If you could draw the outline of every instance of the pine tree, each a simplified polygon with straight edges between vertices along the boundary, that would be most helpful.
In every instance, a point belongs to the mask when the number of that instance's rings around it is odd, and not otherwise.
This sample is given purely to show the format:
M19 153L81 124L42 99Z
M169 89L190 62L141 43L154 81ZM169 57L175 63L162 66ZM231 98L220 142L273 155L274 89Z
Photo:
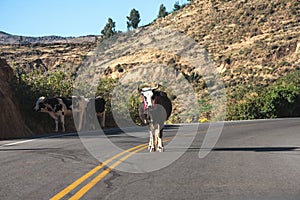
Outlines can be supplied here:
M181 9L181 7L178 1L174 4L174 6L173 11L177 11Z
M168 15L168 11L167 13L166 8L163 4L161 4L159 9L158 18L162 18Z
M108 18L108 22L105 26L101 32L101 34L102 34L104 38L108 38L116 34L115 27L115 22L110 18Z
M23 42L23 36L19 36L19 46L21 46Z
M127 22L127 27L129 31L131 27L133 29L137 28L140 21L140 15L138 11L134 9L132 9L129 16L127 16L128 21Z

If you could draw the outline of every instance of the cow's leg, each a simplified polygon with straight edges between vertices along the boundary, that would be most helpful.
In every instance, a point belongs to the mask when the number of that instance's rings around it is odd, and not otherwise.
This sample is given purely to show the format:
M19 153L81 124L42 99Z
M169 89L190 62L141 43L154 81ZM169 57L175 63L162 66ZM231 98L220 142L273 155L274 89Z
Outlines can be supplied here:
M154 152L155 151L155 147L154 143L155 137L154 139L155 136L151 130L150 129L150 133L149 144L148 149L150 152Z
M151 130L149 130L150 135L149 133L149 139L148 150L152 150L151 149L153 143L153 139Z
M58 124L59 116L58 116L54 113L52 112L47 113L54 119L55 123L55 132L58 132Z
M58 132L58 118L53 119L55 120L55 132Z
M97 113L97 117L101 118L100 119L100 126L103 128L105 128L105 111L101 113Z
M83 97L81 97L80 96L78 104L79 102L79 104L77 112L79 120L78 129L78 131L84 130L83 129L85 126L86 120L85 118L88 101L88 100Z
M163 152L164 150L164 148L162 138L163 132L163 128L162 126L164 125L158 125L157 130L156 128L157 138L158 145L157 143L157 148L159 152Z
M62 131L65 132L65 119L63 111L62 113L60 113L61 124L62 126Z
M157 139L158 137L158 147L157 148L159 152L163 152L164 150L164 148L162 140L162 131L163 130L159 131L158 135Z
M105 112L104 110L101 117L101 121L102 123L101 124L102 128L105 128Z
M155 147L154 143L155 137L154 139L155 135L154 131L155 131L153 126L151 123L149 126L149 130L150 134L149 141L148 150L151 152L155 151Z
M83 126L84 121L84 117L83 114L84 116L84 111L80 110L79 110L78 114L77 112L79 121L78 127L78 131L81 131Z
M156 125L154 131L154 147L156 151L158 148L158 133L159 135L158 129L159 127L160 126Z

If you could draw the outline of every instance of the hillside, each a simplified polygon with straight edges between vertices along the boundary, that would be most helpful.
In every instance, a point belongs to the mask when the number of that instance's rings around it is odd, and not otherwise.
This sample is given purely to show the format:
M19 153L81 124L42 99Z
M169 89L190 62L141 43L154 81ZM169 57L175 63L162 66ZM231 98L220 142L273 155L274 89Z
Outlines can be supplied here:
M220 72L223 76L227 86L234 86L238 84L258 84L267 85L273 82L283 75L294 69L299 69L300 61L299 57L300 45L299 39L300 31L300 3L296 0L289 1L288 3L282 0L268 1L257 0L251 1L241 0L229 1L213 0L215 1L199 0L194 0L190 4L179 11L173 13L162 19L157 19L151 26L154 31L156 27L162 27L175 26L178 31L192 38L196 41L209 52ZM79 41L73 44L66 38L57 37L49 42L40 38L52 38L53 36L37 38L30 44L18 46L18 42L19 36L12 36L8 34L3 34L7 37L15 37L14 42L9 45L7 43L0 46L1 57L6 59L11 66L20 66L34 68L35 65L41 65L50 70L59 66L63 66L72 64L78 65L89 51L94 50L95 37L91 40L83 42ZM0 36L0 41L4 41L2 32ZM142 59L137 51L137 58ZM23 37L24 42L28 37Z
M300 2L296 0L287 1L279 0L269 1L257 0L250 1L246 0L225 1L221 0L195 0L182 9L172 13L164 18L157 19L150 25L140 28L135 31L122 34L106 41L98 40L92 35L88 41L75 40L71 41L60 37L53 37L50 43L47 39L38 38L32 39L23 37L20 44L20 36L12 36L5 33L0 33L0 45L0 57L5 58L11 66L25 72L36 71L49 72L58 70L70 73L72 77L76 76L79 69L87 67L89 63L84 62L85 58L94 57L99 53L100 57L107 52L107 60L112 54L115 58L100 66L101 60L94 60L96 71L102 79L118 79L126 77L127 72L136 70L142 65L150 66L154 63L168 66L184 76L188 82L192 84L201 107L201 115L190 118L178 119L188 111L179 107L179 102L174 101L174 114L170 122L187 121L197 121L202 119L211 118L210 92L207 85L214 83L208 78L208 80L183 57L168 51L163 51L156 48L140 48L136 41L143 41L147 43L151 35L155 35L161 29L173 30L170 35L182 34L186 38L194 41L207 52L209 59L213 61L214 70L218 72L226 88L228 119L241 119L275 117L288 115L268 114L265 107L263 103L269 91L274 91L272 102L276 102L280 96L288 96L288 100L282 98L283 104L278 105L290 110L291 116L299 116L299 111L300 95L299 75L300 67ZM153 77L161 76L159 69ZM164 35L155 38L163 41ZM137 81L136 76L129 80ZM129 51L122 52L125 47ZM262 106L264 111L256 107ZM261 116L259 112L267 112ZM252 115L252 110L258 114ZM25 42L30 40L39 42ZM164 40L169 42L169 37ZM110 46L107 50L105 45ZM162 45L167 46L171 43Z
M5 59L11 67L21 69L18 71L23 71L27 73L33 70L39 70L44 72L51 71L62 70L71 74L75 74L80 64L88 52L95 48L96 42L101 39L101 37L92 35L88 36L76 37L44 36L45 37L30 37L11 35L4 32L0 32L0 57ZM20 42L20 36L23 39Z
M241 84L268 85L287 73L291 71L300 69L300 22L300 3L298 0L286 1L281 0L267 1L258 0L250 1L245 0L227 1L217 0L213 1L195 0L191 5L186 7L180 12L167 16L165 19L157 20L155 24L161 26L166 26L175 25L177 30L191 37L208 50L220 72L224 77L224 81L228 87L235 86Z
M70 37L52 36L34 37L22 36L14 35L1 31L0 32L0 44L5 45L11 45L16 44L20 45L31 44L38 44L61 43L74 43L93 42L98 39L99 36L93 35L84 36L78 37Z
M71 73L76 73L78 66L82 61L88 52L92 50L96 45L93 43L48 43L41 43L36 44L32 44L20 45L15 44L9 45L0 45L0 57L6 59L9 64L13 67L18 67L22 71L29 72L33 70L50 71L61 70L68 71Z

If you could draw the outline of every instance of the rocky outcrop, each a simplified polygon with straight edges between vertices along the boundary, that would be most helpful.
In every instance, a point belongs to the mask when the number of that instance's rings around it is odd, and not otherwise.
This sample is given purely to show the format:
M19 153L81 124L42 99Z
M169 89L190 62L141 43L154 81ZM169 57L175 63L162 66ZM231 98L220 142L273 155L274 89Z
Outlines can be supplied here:
M22 118L13 96L13 92L10 83L13 77L13 71L11 67L7 64L5 60L0 59L0 139L7 139L18 138L28 136L32 134L30 130L25 124Z

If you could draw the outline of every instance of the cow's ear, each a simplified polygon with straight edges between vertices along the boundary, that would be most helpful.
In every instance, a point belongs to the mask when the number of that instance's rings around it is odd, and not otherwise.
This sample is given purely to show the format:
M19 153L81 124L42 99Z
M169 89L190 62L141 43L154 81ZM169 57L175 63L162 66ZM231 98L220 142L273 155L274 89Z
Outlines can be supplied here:
M42 100L39 102L43 102L42 103L46 101L46 97L43 96L39 98Z

